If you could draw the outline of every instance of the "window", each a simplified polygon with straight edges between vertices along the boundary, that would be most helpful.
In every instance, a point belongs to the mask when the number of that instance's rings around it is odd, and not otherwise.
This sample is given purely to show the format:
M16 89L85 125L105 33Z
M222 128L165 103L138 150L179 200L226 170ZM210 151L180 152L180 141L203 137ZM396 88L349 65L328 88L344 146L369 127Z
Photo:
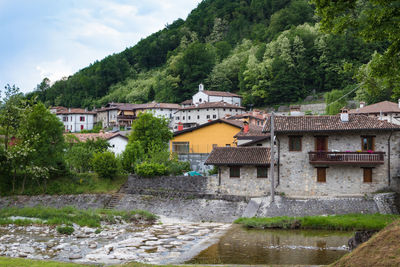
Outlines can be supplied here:
M81 125L80 128L82 131L84 129L84 125Z
M68 121L68 117L63 117L63 121L66 122Z
M83 122L85 121L85 117L84 116L80 116L80 121Z
M289 136L289 151L301 151L302 149L302 147L301 136Z
M188 120L192 119L191 118L191 116L188 116Z
M256 144L256 146L262 146L262 144Z
M232 111L232 109L228 110L231 111Z
M324 182L325 184L326 180L326 167L318 167L317 170L317 182Z
M226 144L226 147L231 147L231 145L230 144Z
M200 119L200 116L198 114L197 119Z
M372 183L372 168L363 168L363 182L366 183Z
M213 115L213 119L216 119L217 116L215 115Z
M225 107L224 109L223 107L223 111L226 111Z
M257 167L257 178L267 178L268 176L268 168L266 167Z
M240 167L235 166L231 166L230 169L230 178L240 178Z
M213 111L215 111L215 108L213 108Z
M163 109L160 109L160 111L163 111Z
M374 137L372 136L363 136L362 135L361 140L362 151L373 151L374 149Z
M201 97L199 100L200 104L202 101Z
M177 154L184 153L189 153L189 142L173 142L172 145L172 152L179 153Z
M208 111L209 111L208 107L207 110Z
M320 151L318 152L324 151L328 151L328 137L326 136L315 136L315 151Z
M179 120L179 116L178 117L177 115L176 120Z
M210 119L210 115L207 115L206 118L209 119Z
M185 116L183 116L182 119L185 120Z

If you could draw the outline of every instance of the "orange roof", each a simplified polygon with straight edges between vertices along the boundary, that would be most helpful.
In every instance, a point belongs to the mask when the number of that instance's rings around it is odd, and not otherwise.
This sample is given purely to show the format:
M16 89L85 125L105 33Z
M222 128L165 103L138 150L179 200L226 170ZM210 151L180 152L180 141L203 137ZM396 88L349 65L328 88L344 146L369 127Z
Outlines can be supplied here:
M350 110L349 113L354 114L361 114L380 113L380 112L387 113L400 113L400 110L399 105L393 102L387 101L383 101L378 103L377 103L366 106L362 108L354 109Z
M236 97L243 98L240 95L229 92L221 91L211 91L203 90L202 92L210 96L214 96L231 97Z
M60 109L56 111L56 114L96 114L96 112L92 111L88 111L84 109L78 108L66 108L64 109Z

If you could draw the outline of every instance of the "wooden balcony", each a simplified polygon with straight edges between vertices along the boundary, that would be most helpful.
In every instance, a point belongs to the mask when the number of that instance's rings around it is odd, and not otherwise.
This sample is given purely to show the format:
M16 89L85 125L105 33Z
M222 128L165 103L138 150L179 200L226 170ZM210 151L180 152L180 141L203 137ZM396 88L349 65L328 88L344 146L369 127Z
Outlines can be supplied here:
M119 121L124 121L129 120L127 121L135 120L136 118L136 116L134 115L118 115L117 117Z
M342 164L343 165L376 165L384 163L384 158L385 152L331 152L328 151L324 152L309 152L309 160L310 164L338 165Z

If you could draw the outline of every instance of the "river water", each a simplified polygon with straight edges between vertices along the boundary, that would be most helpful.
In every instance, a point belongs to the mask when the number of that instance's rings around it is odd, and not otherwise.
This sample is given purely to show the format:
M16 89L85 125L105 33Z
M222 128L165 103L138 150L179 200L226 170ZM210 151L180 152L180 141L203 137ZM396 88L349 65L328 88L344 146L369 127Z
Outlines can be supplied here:
M348 252L346 245L348 240L352 236L351 232L332 231L310 230L248 230L238 225L233 225L220 239L216 244L212 245L187 262L193 264L284 264L323 265L332 263L344 255Z

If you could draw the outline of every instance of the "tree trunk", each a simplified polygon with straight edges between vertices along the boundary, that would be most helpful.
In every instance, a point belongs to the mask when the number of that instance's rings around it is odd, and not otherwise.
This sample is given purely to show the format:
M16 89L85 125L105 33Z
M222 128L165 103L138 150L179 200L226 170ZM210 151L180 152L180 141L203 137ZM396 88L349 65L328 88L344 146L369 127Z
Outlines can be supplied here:
M20 193L22 194L24 192L25 186L27 176L26 167L25 169L24 178L23 179L21 191Z
M12 183L12 191L14 194L15 190L16 176L16 168L14 168L13 178Z

